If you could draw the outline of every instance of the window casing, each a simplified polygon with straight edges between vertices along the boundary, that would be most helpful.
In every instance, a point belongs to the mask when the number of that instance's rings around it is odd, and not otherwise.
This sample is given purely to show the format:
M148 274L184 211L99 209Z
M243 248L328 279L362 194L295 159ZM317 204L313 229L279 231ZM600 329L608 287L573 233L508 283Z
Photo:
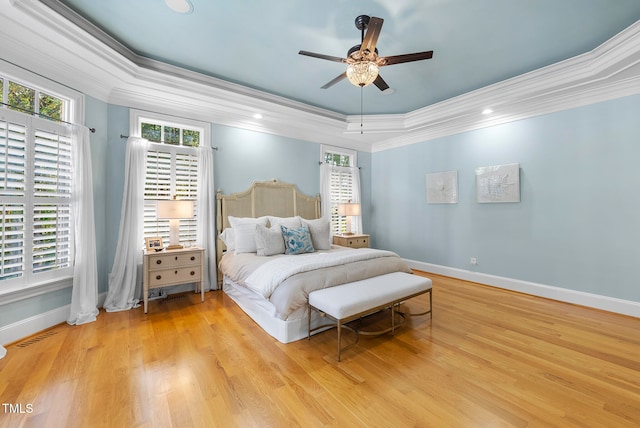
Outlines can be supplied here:
M0 238L0 295L22 293L23 298L37 293L47 284L62 280L68 281L73 273L74 250L73 246L72 189L71 127L55 120L74 120L82 106L81 97L73 93L66 94L64 89L53 83L26 73L24 79L0 70L0 143L0 227L2 231ZM1 64L3 69L15 72L9 65ZM40 117L28 113L23 110L44 115Z
M175 198L179 200L193 200L197 208L198 198L197 192L198 166L198 147L208 142L208 126L202 123L139 111L132 111L132 123L135 127L132 131L132 135L138 135L152 142L147 152L147 164L145 176L144 237L162 237L164 245L169 245L169 220L156 218L156 201ZM180 219L180 243L187 246L196 242L196 216L192 219Z
M338 215L338 204L343 203L359 201L361 195L357 195L354 185L353 169L357 164L356 152L340 148L328 146L322 146L321 151L321 162L332 166L330 173L324 178L329 181L328 186L330 197L331 234L333 235L345 233L347 229L347 216L342 216ZM356 226L352 224L352 231L359 233Z

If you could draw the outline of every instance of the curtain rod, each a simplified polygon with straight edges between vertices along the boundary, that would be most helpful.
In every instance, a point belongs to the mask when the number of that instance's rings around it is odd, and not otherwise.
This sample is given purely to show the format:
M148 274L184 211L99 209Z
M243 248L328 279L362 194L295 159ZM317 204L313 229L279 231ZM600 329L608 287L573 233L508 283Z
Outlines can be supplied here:
M90 132L95 133L97 128L90 128L85 125L73 123L59 119L46 115L42 113L38 113L32 110L25 109L21 107L14 105L2 102L1 105L12 108L28 114L36 115L40 117L44 118L58 122L69 124L75 126L79 126L86 127Z
M330 164L327 162L319 161L318 164L321 165L325 163ZM335 166L347 168L351 168L349 167L339 165L333 165ZM363 168L359 166L358 166L357 167L359 170Z
M129 135L126 135L120 134L120 138L123 139L128 139L129 137ZM156 143L161 143L170 144L172 143L167 143L164 141L150 141ZM217 145L211 148L217 151L218 149Z

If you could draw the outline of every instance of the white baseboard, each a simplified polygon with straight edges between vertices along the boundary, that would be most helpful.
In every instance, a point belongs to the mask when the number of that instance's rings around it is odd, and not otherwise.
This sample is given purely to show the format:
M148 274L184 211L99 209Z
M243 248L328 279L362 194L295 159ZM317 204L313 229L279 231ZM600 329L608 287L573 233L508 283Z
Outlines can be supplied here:
M478 283L518 292L602 310L630 316L640 318L640 302L636 302L579 291L504 277L497 276L422 262L404 259L411 268L423 271Z
M70 314L70 305L67 305L39 314L33 316L9 325L0 328L0 345L4 345L15 342L62 323L66 322ZM103 293L98 296L99 303L98 307L102 307L107 293Z
M70 313L70 305L66 305L61 307L48 311L0 328L0 344L6 345L12 343L66 321Z

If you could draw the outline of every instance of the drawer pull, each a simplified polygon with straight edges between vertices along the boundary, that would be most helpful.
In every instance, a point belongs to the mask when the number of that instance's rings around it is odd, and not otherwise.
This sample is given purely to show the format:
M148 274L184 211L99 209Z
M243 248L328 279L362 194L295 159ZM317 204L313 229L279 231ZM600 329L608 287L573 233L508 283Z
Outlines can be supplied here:
M158 265L162 263L162 260L157 260L156 262Z
M176 255L175 258L176 262L178 259L178 257Z
M193 261L195 260L195 256L191 256L190 260Z
M178 273L177 269L174 273L174 274L178 274Z
M352 245L353 243L353 241L349 241L349 245Z
M160 280L161 279L161 275L157 275L156 278L156 280Z
M195 271L191 271L190 273L192 276L195 275Z

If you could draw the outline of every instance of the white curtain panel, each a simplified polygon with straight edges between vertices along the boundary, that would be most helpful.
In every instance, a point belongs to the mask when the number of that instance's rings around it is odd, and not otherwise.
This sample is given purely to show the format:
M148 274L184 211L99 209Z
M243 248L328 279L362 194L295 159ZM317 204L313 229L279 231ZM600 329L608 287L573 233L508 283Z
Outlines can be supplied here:
M360 169L356 166L351 168L353 184L353 198L352 202L357 203L361 203L360 173ZM363 229L362 222L362 215L361 215L351 219L356 224L352 225L354 232L358 233L362 233Z
M331 181L330 179L333 166L327 163L322 163L321 167L321 171L320 182L321 187L320 191L321 195L321 212L322 218L327 219L331 219Z
M99 312L97 308L98 300L98 287L97 264L92 175L89 129L75 126L73 131L72 140L72 157L74 164L73 172L72 207L75 224L74 229L75 240L72 297L70 314L67 322L72 325L77 325L95 321Z
M197 193L198 197L197 210L197 232L196 236L197 244L205 249L205 253L206 261L204 271L205 276L203 286L207 289L213 289L217 288L217 273L215 260L216 248L215 250L216 241L214 225L215 213L214 168L213 149L210 147L201 146L198 151L198 188Z
M135 137L129 137L126 145L125 176L120 225L118 240L114 262L109 278L109 287L104 306L106 311L111 312L127 310L138 306L140 292L137 288L138 284L138 266L142 264L144 199L144 185L146 166L147 140Z
M1 359L5 356L7 352L5 348L1 345L0 346L0 359Z

